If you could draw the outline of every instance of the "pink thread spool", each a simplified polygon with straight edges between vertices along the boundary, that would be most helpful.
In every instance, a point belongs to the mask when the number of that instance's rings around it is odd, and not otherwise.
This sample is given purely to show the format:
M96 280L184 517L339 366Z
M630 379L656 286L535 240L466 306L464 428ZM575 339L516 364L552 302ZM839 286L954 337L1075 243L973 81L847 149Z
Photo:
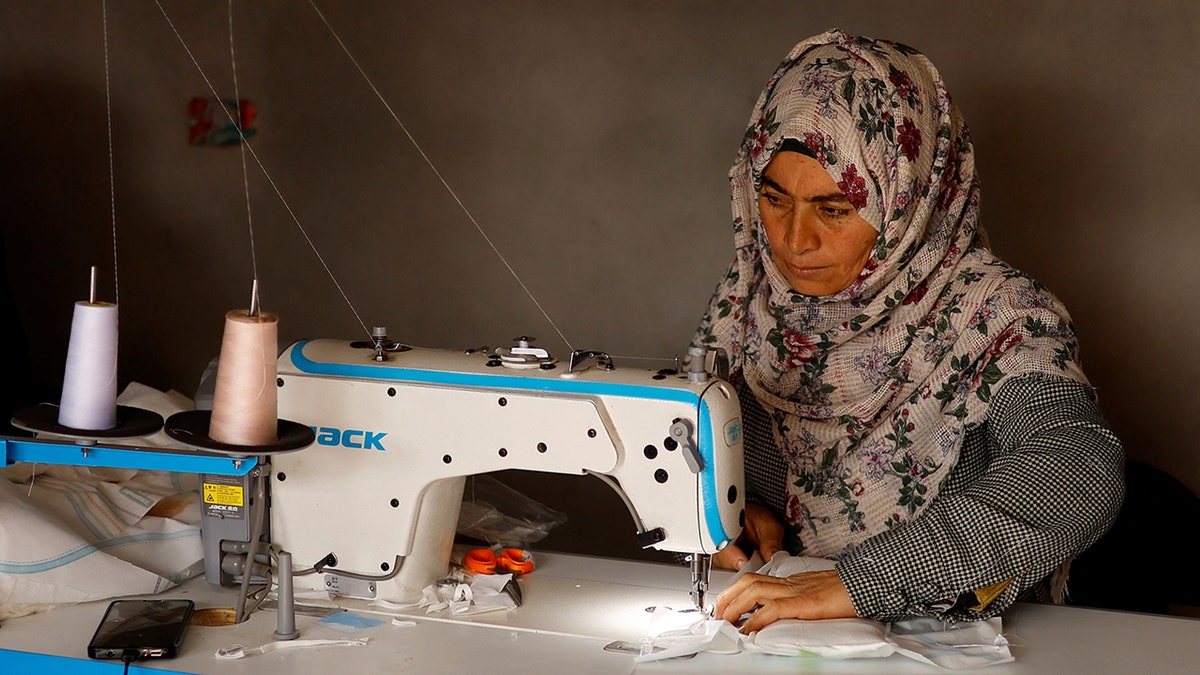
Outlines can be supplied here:
M261 446L276 444L278 424L276 370L278 319L270 313L233 310L226 315L208 436L219 443L244 446Z

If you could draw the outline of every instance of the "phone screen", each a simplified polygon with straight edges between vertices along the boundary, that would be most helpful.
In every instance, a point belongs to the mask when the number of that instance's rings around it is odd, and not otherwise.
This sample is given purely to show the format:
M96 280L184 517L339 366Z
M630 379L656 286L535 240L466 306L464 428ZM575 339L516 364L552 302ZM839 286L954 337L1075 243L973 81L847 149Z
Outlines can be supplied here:
M88 647L88 656L98 659L123 659L170 658L175 657L194 608L194 601L183 599L158 599L154 600L116 600L110 603Z

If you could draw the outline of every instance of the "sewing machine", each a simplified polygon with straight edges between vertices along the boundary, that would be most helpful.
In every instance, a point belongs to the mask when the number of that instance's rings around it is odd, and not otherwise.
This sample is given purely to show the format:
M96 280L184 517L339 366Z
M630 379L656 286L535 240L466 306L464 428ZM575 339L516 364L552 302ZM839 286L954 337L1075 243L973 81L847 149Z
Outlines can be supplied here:
M296 589L321 589L348 596L400 601L419 599L422 588L446 575L466 476L504 469L595 475L619 493L628 506L641 546L692 554L692 597L701 607L708 583L709 557L739 535L743 513L743 458L740 411L733 387L706 372L704 350L695 350L687 373L616 368L605 353L576 352L569 363L560 363L523 339L510 349L447 351L403 347L377 335L373 343L330 340L302 341L286 349L278 360L280 417L311 425L317 442L305 450L272 456L269 481L271 542L291 553L298 569L314 566L322 573L295 577Z
M205 566L209 582L225 584L241 574L253 529L248 504L255 477L269 469L269 536L274 546L290 552L297 568L315 568L319 573L295 577L297 589L319 589L340 595L402 602L417 599L424 587L447 574L466 476L507 469L594 475L616 491L627 506L641 546L690 554L693 601L702 608L708 584L710 557L739 535L743 516L741 414L733 387L708 373L705 349L691 349L688 371L616 368L605 353L576 351L564 365L522 339L512 349L451 351L412 348L391 342L382 331L370 343L312 339L289 346L278 359L279 417L312 427L316 442L307 448L267 456L249 452L230 460L214 454L69 441L4 439L6 463L25 461L197 472L203 476Z

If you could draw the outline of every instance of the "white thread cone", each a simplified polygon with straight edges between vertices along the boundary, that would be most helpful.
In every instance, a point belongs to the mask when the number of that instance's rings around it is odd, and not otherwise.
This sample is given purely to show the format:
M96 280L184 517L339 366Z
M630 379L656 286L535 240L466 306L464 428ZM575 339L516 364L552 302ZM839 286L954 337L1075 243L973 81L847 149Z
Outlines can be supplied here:
M81 302L75 303L58 418L59 424L70 428L88 430L106 430L116 426L118 312L116 304Z
M277 317L271 314L260 312L258 316L250 316L248 310L233 310L226 314L224 333L218 363L218 370L209 430L209 437L218 442L231 445L251 446L272 445L277 441Z

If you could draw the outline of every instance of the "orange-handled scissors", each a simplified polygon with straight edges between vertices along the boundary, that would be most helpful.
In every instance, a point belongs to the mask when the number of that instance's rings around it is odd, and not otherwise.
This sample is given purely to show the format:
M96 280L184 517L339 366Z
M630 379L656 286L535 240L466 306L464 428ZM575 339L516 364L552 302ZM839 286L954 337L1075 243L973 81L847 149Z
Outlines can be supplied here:
M467 552L464 557L464 566L475 572L485 574L493 574L510 572L514 574L526 573L533 570L534 566L531 554L526 550L514 548L504 548L497 552L490 549L474 549Z

